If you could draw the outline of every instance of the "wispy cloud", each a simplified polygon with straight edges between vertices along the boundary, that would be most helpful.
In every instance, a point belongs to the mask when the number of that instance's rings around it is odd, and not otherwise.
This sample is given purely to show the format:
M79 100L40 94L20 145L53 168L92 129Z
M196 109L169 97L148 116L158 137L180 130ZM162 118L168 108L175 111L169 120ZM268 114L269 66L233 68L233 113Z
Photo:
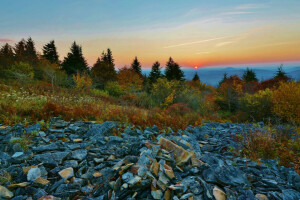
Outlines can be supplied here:
M231 12L226 12L222 14L225 15L238 15L247 14L251 14L255 12L241 11L233 11Z
M194 54L208 54L212 53L207 51L205 52L197 52Z
M4 38L0 38L0 42L6 43L9 42L13 42L13 40Z
M165 48L170 48L182 46L191 45L195 44L204 43L206 42L218 40L228 38L228 36L224 37L219 37L213 38L202 40L191 42L184 43L172 45L164 47Z
M224 42L218 43L214 46L219 47L220 47L228 45L233 43L237 41L226 41L228 42Z
M236 9L241 10L258 9L260 8L264 8L267 6L263 4L242 4L244 5L240 5L236 7Z

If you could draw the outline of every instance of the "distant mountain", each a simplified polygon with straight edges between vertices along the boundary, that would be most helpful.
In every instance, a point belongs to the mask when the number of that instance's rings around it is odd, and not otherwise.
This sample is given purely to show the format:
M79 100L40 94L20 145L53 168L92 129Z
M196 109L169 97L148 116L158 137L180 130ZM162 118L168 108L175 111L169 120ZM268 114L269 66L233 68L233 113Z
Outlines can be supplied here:
M187 80L192 80L193 76L197 72L199 76L201 81L206 83L210 85L216 86L218 83L223 77L224 73L228 73L228 76L235 75L242 76L246 68L247 67L243 68L225 67L227 68L202 68L195 70L196 69L186 68L181 68L184 72L186 81ZM277 67L252 67L249 69L251 69L256 73L257 77L260 81L269 79L273 77L277 70ZM287 73L289 77L297 81L300 80L300 66L295 66L297 67L287 67L282 69ZM143 73L147 74L148 75L150 73L151 69L143 69Z

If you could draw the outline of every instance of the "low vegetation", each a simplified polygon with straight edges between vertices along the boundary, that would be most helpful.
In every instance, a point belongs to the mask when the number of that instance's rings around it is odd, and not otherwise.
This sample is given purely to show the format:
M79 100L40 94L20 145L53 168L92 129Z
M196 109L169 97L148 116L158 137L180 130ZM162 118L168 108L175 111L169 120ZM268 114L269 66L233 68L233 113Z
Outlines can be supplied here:
M54 40L44 46L42 55L37 54L33 41L30 37L27 41L22 40L13 48L7 44L1 47L0 52L0 124L7 125L13 125L19 123L27 124L43 120L47 120L58 115L66 120L85 120L101 122L109 120L132 124L143 128L155 125L162 129L172 128L173 130L184 129L189 125L197 126L206 121L249 123L263 121L274 126L281 124L286 124L293 127L299 127L300 119L300 109L299 105L300 93L300 83L289 79L280 66L273 79L258 82L255 73L248 68L242 77L225 75L217 87L208 86L201 82L197 73L192 81L185 81L183 72L178 64L171 58L166 62L166 74L161 73L160 63L155 62L149 77L142 74L140 62L136 56L129 68L125 67L116 72L111 50L109 49L100 56L93 68L89 69L83 56L81 47L74 42L71 47L70 52L64 60L59 62ZM288 137L270 128L271 129L264 132L247 134L243 135L244 148L243 155L253 159L264 158L279 159L281 164L290 166L289 162L299 163L299 128L293 131L294 136ZM26 142L18 141L26 149Z

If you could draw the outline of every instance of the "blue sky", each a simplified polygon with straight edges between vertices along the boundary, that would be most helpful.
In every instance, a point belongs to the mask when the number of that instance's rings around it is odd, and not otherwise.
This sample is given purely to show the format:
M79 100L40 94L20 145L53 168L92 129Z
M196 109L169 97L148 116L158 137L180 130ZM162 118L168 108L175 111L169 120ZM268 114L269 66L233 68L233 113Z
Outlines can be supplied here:
M84 53L89 63L93 63L104 49L111 47L118 66L129 65L135 55L148 67L156 60L164 63L170 55L183 66L191 67L195 65L206 66L250 63L285 62L298 62L300 58L300 52L299 48L300 42L300 0L246 1L242 0L178 1L156 1L132 0L124 1L88 0L82 1L72 0L0 0L0 45L7 41L13 44L23 38L31 37L35 40L38 50L51 39L55 39L62 60L67 53L71 43L75 40L82 45Z

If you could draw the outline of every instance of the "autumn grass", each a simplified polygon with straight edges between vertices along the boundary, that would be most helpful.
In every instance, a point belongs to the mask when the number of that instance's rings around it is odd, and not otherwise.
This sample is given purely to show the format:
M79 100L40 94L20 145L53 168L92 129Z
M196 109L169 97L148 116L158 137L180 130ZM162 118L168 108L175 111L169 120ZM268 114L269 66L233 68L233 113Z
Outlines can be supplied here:
M298 128L286 126L271 126L269 125L258 131L253 132L245 133L241 136L240 141L242 141L243 146L242 150L241 155L257 161L262 158L269 159L274 159L278 161L279 165L282 165L286 167L294 167L300 175L300 136L300 130L298 126Z
M185 109L183 104L175 105L169 109L153 108L149 109L135 105L129 102L128 97L124 97L125 99L120 102L120 98L115 98L108 95L104 91L92 90L79 90L75 88L69 88L53 87L49 84L43 82L27 84L22 84L15 82L9 84L1 83L0 86L0 123L7 125L13 125L17 123L32 122L36 122L42 120L46 121L53 117L59 116L66 120L74 120L95 121L100 123L107 120L136 125L142 128L155 125L162 129L170 127L175 130L184 129L189 125L199 126L203 120L223 121L217 118L203 116L199 113L188 110L190 112L179 112Z

